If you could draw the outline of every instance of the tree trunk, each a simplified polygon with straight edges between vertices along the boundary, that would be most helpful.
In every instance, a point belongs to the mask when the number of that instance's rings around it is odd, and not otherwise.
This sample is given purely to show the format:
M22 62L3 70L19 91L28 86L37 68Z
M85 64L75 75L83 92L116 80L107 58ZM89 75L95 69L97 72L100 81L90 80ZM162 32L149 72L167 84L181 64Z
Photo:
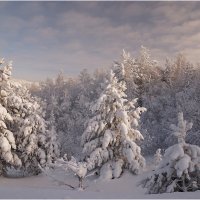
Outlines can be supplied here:
M83 178L82 177L78 177L79 179L79 189L83 189Z

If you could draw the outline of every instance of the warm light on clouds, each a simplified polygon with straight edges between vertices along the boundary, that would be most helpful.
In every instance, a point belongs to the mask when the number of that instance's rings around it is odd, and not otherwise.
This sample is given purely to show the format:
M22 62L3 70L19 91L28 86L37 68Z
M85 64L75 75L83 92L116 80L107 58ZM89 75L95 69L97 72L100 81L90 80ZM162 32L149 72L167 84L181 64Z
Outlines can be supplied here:
M158 59L163 59L168 56L174 57L177 52L184 52L194 62L198 62L199 58L198 54L200 46L200 2L0 2L0 55L10 59L14 60L14 77L32 80L40 80L50 76L55 76L61 69L67 74L72 75L76 75L84 68L91 70L104 66L111 66L113 61L119 57L123 48L130 50L133 55L138 51L141 45L146 46L151 49L152 55Z

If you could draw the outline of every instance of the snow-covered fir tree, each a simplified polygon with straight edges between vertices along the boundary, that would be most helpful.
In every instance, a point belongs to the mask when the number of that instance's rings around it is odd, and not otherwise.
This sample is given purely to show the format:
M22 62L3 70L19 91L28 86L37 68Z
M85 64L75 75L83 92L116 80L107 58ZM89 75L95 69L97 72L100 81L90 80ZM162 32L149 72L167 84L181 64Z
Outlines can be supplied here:
M152 59L149 49L141 45L141 49L138 57L132 57L130 53L123 50L122 57L121 55L121 59L119 62L115 62L114 67L114 71L119 80L123 79L126 83L127 87L127 94L128 98L132 98L137 95L138 97L138 94L140 99L142 102L142 97L148 88L149 84L153 81L158 78L159 74L158 61Z
M50 123L44 119L45 115L43 108L41 107L42 103L39 99L32 97L27 90L21 98L22 102L19 109L22 113L20 118L16 118L16 123L18 126L18 132L16 136L16 140L17 148L21 158L22 162L22 168L26 173L31 174L37 174L41 171L37 164L44 166L52 162L59 154L56 132L54 128L54 120L52 115ZM20 88L19 92L23 92L23 88Z
M60 145L58 141L58 136L56 132L55 125L55 118L53 110L52 110L50 114L50 117L48 125L47 137L45 147L46 147L47 155L47 164L49 165L57 159L60 155Z
M182 112L178 114L178 125L171 125L172 131L173 129L173 134L177 137L178 143L166 149L163 159L156 170L151 173L142 183L144 187L148 188L148 193L157 193L174 192L178 192L195 191L200 189L200 147L198 146L189 144L185 142L185 138L188 130L192 129L192 123L188 123L187 121L183 119L183 114Z
M11 123L13 123L13 118L10 114L5 106L6 101L6 97L8 96L11 89L9 84L8 82L10 78L11 74L12 66L12 62L6 63L5 64L4 59L1 59L0 64L1 65L5 65L1 68L0 73L0 148L1 166L1 170L3 170L3 166L4 167L8 165L12 165L20 167L22 163L20 159L16 153L16 143L15 139L14 134L11 127Z
M155 154L154 155L154 162L155 166L158 166L162 159L161 149L159 149L161 148L157 149Z
M5 116L4 118L8 121L10 120L10 123L4 124L4 128L9 127L9 130L4 133L4 131L1 133L5 134L9 141L6 145L5 137L2 137L2 147L8 153L4 154L3 152L2 156L6 157L7 161L11 162L11 161L17 164L20 165L22 171L24 171L24 175L27 174L36 174L40 171L37 164L44 165L47 163L47 158L52 156L48 155L50 147L49 141L50 133L47 128L47 123L44 119L44 112L41 106L41 102L37 99L32 97L26 87L25 87L20 84L15 82L10 79L12 69L11 64L7 64L1 71L1 106L6 109L1 109ZM13 159L12 157L9 150L15 149L15 154L13 154ZM14 162L12 159L18 160Z
M126 93L128 98L132 98L136 96L138 96L139 90L138 92L138 87L136 83L136 79L138 78L138 66L135 58L131 57L130 53L123 50L120 61L115 61L114 65L113 66L113 70L117 77L119 81L123 81L122 80L126 82L126 86L127 88Z
M152 58L150 52L147 48L142 46L138 57L134 57L128 52L124 50L121 57L121 61L115 62L113 69L117 76L119 80L124 80L126 84L127 88L126 92L128 101L129 100L136 96L138 97L138 104L147 108L147 113L142 117L141 122L143 135L145 139L144 141L140 142L140 146L145 154L152 154L157 148L157 141L154 140L159 137L154 138L154 134L158 132L158 124L152 124L157 116L156 117L157 112L153 111L156 109L158 110L159 106L155 106L152 112L152 105L157 103L155 98L151 98L154 96L157 96L157 94L154 94L154 88L158 86L160 89L159 80L160 80L159 75L159 71L160 73L158 62Z
M119 82L115 76L115 75L111 69L110 77L107 85L92 109L94 117L89 120L87 127L85 131L82 136L82 140L83 152L85 156L84 161L88 162L87 163L88 171L96 168L100 168L100 173L101 177L106 176L105 178L119 178L124 168L128 169L135 174L138 174L145 165L145 160L141 154L141 149L135 142L144 138L138 129L140 114L147 110L144 108L135 106L137 99L131 101L127 101L125 92L126 88L125 82Z

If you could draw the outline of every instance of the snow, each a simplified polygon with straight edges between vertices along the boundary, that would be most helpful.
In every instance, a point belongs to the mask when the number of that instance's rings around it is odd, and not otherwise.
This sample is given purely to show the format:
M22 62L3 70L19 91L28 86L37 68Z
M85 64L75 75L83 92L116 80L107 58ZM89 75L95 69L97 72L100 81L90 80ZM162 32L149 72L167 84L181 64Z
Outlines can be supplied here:
M15 139L12 132L8 130L5 131L7 138L7 139L14 150L15 149L16 149Z
M173 124L171 124L170 128L171 126L171 129L175 132L172 134L178 138L178 142L181 143L185 141L185 136L186 138L187 131L191 129L193 125L193 123L189 122L187 122L187 121L183 119L183 112L179 112L181 113L178 113L178 126L177 126Z
M103 181L112 179L112 171L111 164L108 162L106 163L101 167L100 171L100 175L99 180L103 180Z
M83 149L83 153L90 153L96 149L99 143L99 138L97 138L89 142L85 145Z
M145 194L146 190L139 186L137 186L138 183L147 172L141 175L135 176L130 173L126 171L120 179L115 179L108 181L95 181L93 176L84 181L84 186L87 188L83 191L73 190L63 185L59 185L48 178L42 174L34 177L18 178L10 179L12 178L5 178L1 177L0 186L0 190L1 198L10 199L39 199L71 199L75 198L88 199L124 199L128 198L135 199L193 199L199 199L200 195L200 191L194 192L171 193L159 194L153 194L149 195ZM78 186L78 181L76 177L68 176L65 182L74 186ZM62 176L62 174L58 175L56 176Z
M128 129L125 123L121 122L119 125L119 130L120 130L122 135L123 135L125 138L128 133Z
M189 168L189 166L191 159L186 153L180 160L176 163L175 168L177 171L177 176L180 177L182 176L183 172Z
M126 150L125 148L123 152L127 159L130 164L132 161L133 161L135 156L131 148L127 148Z
M12 117L11 116L4 107L0 104L0 119L2 120L6 119L10 121L12 121ZM5 128L6 128L6 127L5 126Z
M124 163L125 162L121 159L120 159L114 163L113 168L113 175L115 178L119 178L122 172L122 167Z
M13 161L13 157L11 152L9 151L5 152L3 152L2 155L3 159L5 159L8 163L12 163Z
M0 137L0 147L2 152L6 152L11 150L11 145L10 145L8 140L4 137Z
M1 94L2 97L4 97L8 96L7 92L5 90L1 90L0 94Z
M165 157L169 157L170 161L179 159L180 158L184 156L184 152L182 147L179 143L178 145L174 145L170 147L166 150L164 155Z
M159 164L162 160L162 158L161 149L159 149L161 148L157 149L156 153L154 155L154 162L155 166L158 166Z
M112 142L113 136L112 138L112 134L110 130L106 130L104 135L102 144L102 148L105 149L107 148L110 142Z
M69 160L68 165L68 167L79 177L85 177L87 173L87 168L85 163L81 163L71 162Z

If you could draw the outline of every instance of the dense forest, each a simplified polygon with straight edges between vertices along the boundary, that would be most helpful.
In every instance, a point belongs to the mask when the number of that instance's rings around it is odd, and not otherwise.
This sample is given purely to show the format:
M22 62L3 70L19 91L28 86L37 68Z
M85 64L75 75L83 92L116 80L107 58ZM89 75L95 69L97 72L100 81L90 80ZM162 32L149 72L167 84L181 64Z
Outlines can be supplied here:
M128 101L138 97L138 105L147 108L147 112L142 115L140 128L145 140L139 142L142 147L142 151L145 155L154 153L159 147L163 150L176 142L171 134L170 125L177 121L177 112L183 112L186 119L191 120L194 125L186 139L190 143L200 145L200 139L199 135L200 125L200 93L199 89L200 79L200 69L198 64L194 65L192 62L188 61L184 55L180 54L171 59L167 59L162 65L152 57L149 50L145 47L141 47L138 57L134 57L127 52L123 51L119 60L114 62L112 68L119 80L125 80L127 89L126 92ZM38 85L34 84L31 86L30 91L33 95L39 97L45 102L46 120L50 120L50 113L53 112L55 117L55 127L61 141L61 153L63 154L67 152L73 154L79 155L81 150L80 143L81 138L88 120L92 115L91 106L98 98L103 90L109 75L109 69L96 70L92 75L85 69L75 78L65 78L64 73L59 73L55 79L48 79Z
M88 171L98 168L102 177L119 178L125 168L138 175L145 166L145 157L149 155L156 155L157 164L161 162L159 169L154 175L154 179L148 177L142 185L149 188L149 193L157 193L169 191L181 191L184 185L179 185L179 190L169 181L167 186L163 184L167 181L163 177L163 167L168 166L167 160L172 160L174 167L177 171L177 177L173 179L173 184L178 182L180 177L184 174L189 176L187 169L192 162L193 171L198 170L194 166L199 166L199 162L193 159L199 160L200 153L198 145L200 145L200 66L189 61L184 55L180 54L161 63L154 59L147 48L142 46L139 53L136 57L123 50L120 58L113 63L112 67L97 70L92 74L85 69L75 78L70 78L61 72L55 78L28 85L19 83L11 79L12 66L10 62L6 63L2 58L1 62L0 109L1 117L0 124L1 134L0 138L1 158L1 174L15 173L13 169L20 169L21 176L34 175L40 173L43 168L54 163L70 167L78 175L82 188L82 180ZM180 163L178 163L182 158L187 165L184 170L179 170ZM160 173L162 177L158 183L152 185ZM174 161L174 152L179 154ZM189 152L197 152L194 157ZM185 191L195 190L193 186L192 189L185 189ZM160 155L164 154L163 163ZM194 179L199 185L199 180ZM193 172L190 176L195 177ZM174 172L168 176L172 177ZM76 170L81 168L86 170Z

